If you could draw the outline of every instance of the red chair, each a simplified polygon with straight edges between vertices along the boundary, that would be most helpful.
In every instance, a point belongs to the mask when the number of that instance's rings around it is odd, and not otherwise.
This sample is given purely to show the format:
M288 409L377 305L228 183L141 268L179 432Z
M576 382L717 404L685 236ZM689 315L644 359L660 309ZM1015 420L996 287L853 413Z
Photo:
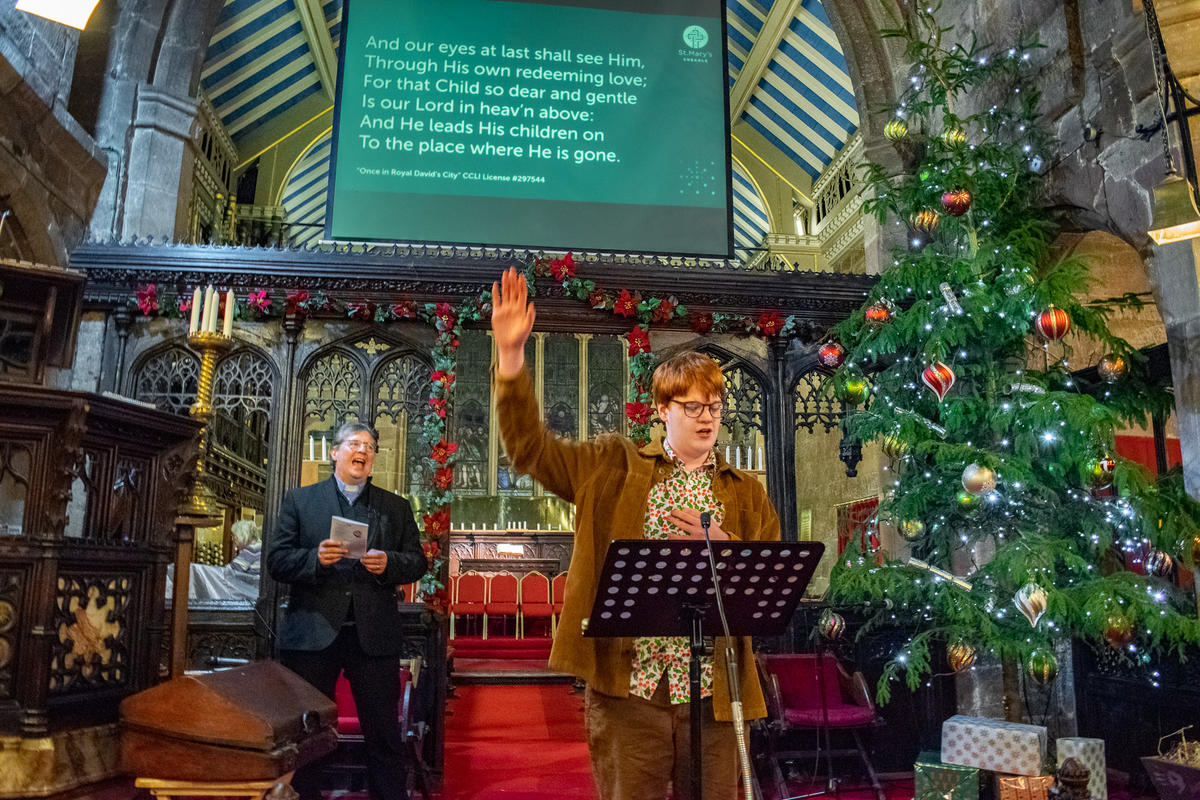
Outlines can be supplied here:
M517 635L520 594L520 583L514 574L507 572L499 572L490 576L488 580L487 600L485 607L484 630L486 639L487 618L499 616L504 619L510 616L514 618L514 636Z
M553 637L555 622L554 610L551 600L551 584L549 579L543 574L537 571L532 571L521 577L519 591L520 601L518 617L518 638L524 638L526 629L524 621L528 618L543 618L549 620L550 633Z
M400 589L403 594L404 602L413 603L420 602L418 598L420 587L420 582L419 581L408 584L401 585Z
M487 613L486 609L487 595L487 580L481 573L469 571L451 579L455 587L450 609L450 638L455 638L455 622L457 616L482 616L483 624L483 638L486 639L487 631Z
M824 756L830 789L836 789L839 781L833 771L832 758L856 755L860 758L875 792L880 800L884 800L885 794L862 741L861 731L880 723L864 678L860 672L849 674L832 654L760 654L759 663L770 714L766 728L768 756L771 762L780 796L788 796L779 762ZM818 732L817 750L781 750L778 745L785 735L795 730L809 730ZM833 749L831 745L831 732L849 732L856 748Z
M425 722L416 720L412 694L414 683L410 666L402 663L399 674L399 705L397 711L402 738L409 763L409 789L418 788L424 800L430 800L429 771L423 759L423 739L426 727ZM335 690L335 699L337 707L337 730L340 756L332 768L338 771L365 773L365 761L362 753L364 742L356 705L348 681L343 674L338 679Z
M553 577L552 582L552 604L555 617L556 620L561 617L565 598L567 572L560 572Z

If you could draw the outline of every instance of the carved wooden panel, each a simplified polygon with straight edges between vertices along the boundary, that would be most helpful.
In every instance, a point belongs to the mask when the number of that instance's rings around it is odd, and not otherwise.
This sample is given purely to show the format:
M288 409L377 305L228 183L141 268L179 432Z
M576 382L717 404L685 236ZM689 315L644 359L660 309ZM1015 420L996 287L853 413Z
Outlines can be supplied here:
M152 403L159 409L184 416L196 398L199 374L199 358L183 346L176 345L149 357L140 364L134 375L133 396L139 400Z
M126 686L130 678L131 632L130 606L135 583L130 575L78 575L60 575L53 613L53 627L57 635L51 649L49 692L54 695L104 686Z
M0 573L0 699L8 700L14 697L14 688L13 681L15 665L19 654L18 650L17 625L20 608L21 574L16 571L6 570Z

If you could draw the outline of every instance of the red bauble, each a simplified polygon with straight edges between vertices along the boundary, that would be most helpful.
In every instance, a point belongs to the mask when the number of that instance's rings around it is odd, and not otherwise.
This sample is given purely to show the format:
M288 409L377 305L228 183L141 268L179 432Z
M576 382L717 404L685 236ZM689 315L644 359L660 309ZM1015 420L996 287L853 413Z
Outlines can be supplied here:
M947 365L939 361L926 368L922 374L922 382L938 396L940 403L955 383L955 375L952 369Z
M893 313L891 306L883 301L879 301L868 307L865 311L865 318L868 325L876 328L885 324L891 320Z
M1109 646L1117 650L1121 650L1128 646L1134 639L1134 631L1132 622L1121 614L1114 614L1107 619L1103 633L1105 639Z
M818 360L821 365L828 368L835 369L841 366L845 359L846 355L845 348L839 343L835 341L826 342L818 351Z
M1035 317L1035 327L1039 335L1047 341L1055 341L1060 339L1069 332L1071 325L1070 316L1063 310L1052 306Z
M964 215L970 208L972 198L970 193L966 189L960 188L957 188L947 191L943 194L941 200L942 206L946 213L956 217Z

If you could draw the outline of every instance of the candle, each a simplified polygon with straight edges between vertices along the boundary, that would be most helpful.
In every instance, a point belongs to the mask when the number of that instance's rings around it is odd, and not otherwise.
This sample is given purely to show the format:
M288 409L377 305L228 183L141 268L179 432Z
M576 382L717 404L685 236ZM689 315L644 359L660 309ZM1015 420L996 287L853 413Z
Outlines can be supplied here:
M233 314L235 303L233 290L228 290L226 294L226 304L223 329L223 336L230 339L232 332Z
M765 470L764 461L764 457L763 448L759 447L757 450L757 458L760 470Z
M209 308L209 316L206 327L206 330L211 333L215 333L217 329L217 324L219 312L220 300L220 292L213 288L213 296L211 304Z
M753 458L753 449L750 445L747 448L747 469L754 469ZM758 468L761 469L761 463Z
M741 468L740 447L735 447L734 450L735 462L734 466L739 469Z
M322 461L327 461L326 437L324 434L322 437Z
M310 433L309 442L309 451L308 460L312 461L315 460L314 455L314 438Z
M191 312L189 328L189 333L196 333L199 328L199 316L201 308L201 291L199 287L196 287L193 294L192 302L190 312Z
M725 452L725 459L727 463L730 461L730 448L727 444Z
M202 315L200 321L201 329L204 333L209 331L209 319L213 302L214 294L214 289L210 284L205 291Z

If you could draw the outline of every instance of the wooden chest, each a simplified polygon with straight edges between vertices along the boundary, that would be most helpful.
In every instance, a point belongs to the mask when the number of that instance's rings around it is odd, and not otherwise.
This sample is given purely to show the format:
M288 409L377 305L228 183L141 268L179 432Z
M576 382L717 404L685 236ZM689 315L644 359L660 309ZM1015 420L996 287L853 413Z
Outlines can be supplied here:
M219 782L275 779L336 749L336 704L294 673L274 661L262 661L231 669L208 673L187 674L126 698L120 705L122 770L138 777Z

